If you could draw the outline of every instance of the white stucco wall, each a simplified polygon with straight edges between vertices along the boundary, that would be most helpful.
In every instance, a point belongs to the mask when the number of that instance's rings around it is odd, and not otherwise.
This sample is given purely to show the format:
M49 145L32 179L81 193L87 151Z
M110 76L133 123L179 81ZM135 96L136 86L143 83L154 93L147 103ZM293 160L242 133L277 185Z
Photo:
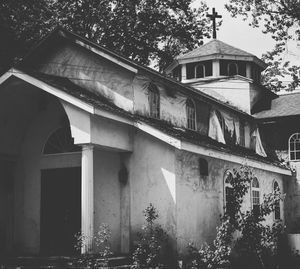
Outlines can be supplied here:
M167 232L175 245L174 241L176 237L176 196L174 148L142 132L137 131L134 141L134 150L129 159L129 166L130 194L131 198L130 202L131 206L130 218L131 228L131 235L132 241L135 241L137 237L137 232L141 230L142 225L146 223L143 215L143 211L151 202L158 211L159 215L158 221Z
M101 224L107 224L111 232L112 236L110 241L112 249L115 253L119 253L121 247L120 220L120 209L121 211L120 199L121 185L118 179L118 174L120 167L120 157L118 152L113 152L95 149L94 158L94 206L94 230L96 234Z
M224 199L224 175L227 170L239 169L240 165L223 160L206 157L182 151L176 151L176 188L177 220L177 248L180 254L186 253L188 243L192 242L199 246L205 243L211 243L216 235L216 228L219 223L219 216L223 213ZM274 179L276 179L279 184L281 191L284 192L283 185L283 176L278 174L257 169L253 169L254 174L258 178L260 185L260 199L263 200L263 195L272 192ZM203 158L208 161L208 176L204 176L200 175L198 159ZM245 199L242 210L247 210L251 208L251 204L250 191L245 197ZM267 217L267 223L271 223L274 218L273 214ZM284 220L283 207L283 203L281 203L281 216Z
M200 90L200 91L204 89L205 93L211 94L209 92L210 88L212 90L224 98L223 101L229 101L233 105L238 108L247 113L250 114L251 106L250 108L251 103L250 94L250 83L248 82L237 79L229 79L231 80L225 79L227 80L219 80L207 83L197 83L190 85L193 87Z

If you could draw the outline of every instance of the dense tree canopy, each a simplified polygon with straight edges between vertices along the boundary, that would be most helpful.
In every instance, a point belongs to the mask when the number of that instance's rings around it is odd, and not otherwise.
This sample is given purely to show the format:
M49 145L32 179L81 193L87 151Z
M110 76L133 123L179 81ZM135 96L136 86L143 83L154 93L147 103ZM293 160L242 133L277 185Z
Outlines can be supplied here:
M23 55L36 41L59 25L99 43L104 46L118 51L124 55L145 64L153 60L157 62L160 69L169 64L172 58L181 52L192 49L202 44L203 37L210 35L210 23L206 17L207 5L202 2L197 10L190 7L192 0L71 0L8 0L0 2L0 24L5 32L11 34L16 46L14 54ZM2 44L3 47L8 45Z
M264 60L270 65L265 72L264 81L271 89L277 91L284 88L292 90L299 85L299 66L292 65L288 62L284 62L282 57L285 50L286 42L293 38L300 41L300 30L299 26L300 20L300 4L299 0L229 0L229 4L226 5L226 7L233 17L242 16L245 20L249 20L250 25L254 27L262 27L262 31L265 33L270 33L276 42L276 45L274 49L263 56ZM286 87L279 78L286 76L290 76L292 80Z

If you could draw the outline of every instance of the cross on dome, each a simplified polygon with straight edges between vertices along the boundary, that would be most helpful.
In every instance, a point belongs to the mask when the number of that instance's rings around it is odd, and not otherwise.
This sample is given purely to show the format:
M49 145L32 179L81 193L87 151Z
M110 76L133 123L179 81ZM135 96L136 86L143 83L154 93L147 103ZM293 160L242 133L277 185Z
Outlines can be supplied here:
M215 8L212 9L212 14L207 14L207 18L208 16L213 22L213 39L216 39L217 34L216 33L216 18L222 18L222 16L218 14L219 13L215 11Z

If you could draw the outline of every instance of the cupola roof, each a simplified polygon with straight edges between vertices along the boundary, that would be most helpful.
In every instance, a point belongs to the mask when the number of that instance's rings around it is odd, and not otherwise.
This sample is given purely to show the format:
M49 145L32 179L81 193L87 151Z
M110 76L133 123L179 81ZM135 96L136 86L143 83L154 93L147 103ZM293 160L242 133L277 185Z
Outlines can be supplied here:
M171 70L180 64L209 60L216 59L233 60L248 61L253 62L264 69L268 66L264 62L254 55L245 51L229 45L224 42L217 39L213 39L207 43L191 51L181 55L177 56L171 65L167 67L166 71Z

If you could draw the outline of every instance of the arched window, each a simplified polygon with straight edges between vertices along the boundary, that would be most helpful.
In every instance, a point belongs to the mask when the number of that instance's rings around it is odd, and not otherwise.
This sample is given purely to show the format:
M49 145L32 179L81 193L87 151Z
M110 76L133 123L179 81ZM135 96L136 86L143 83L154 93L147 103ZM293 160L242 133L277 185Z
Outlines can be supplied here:
M207 160L203 159L204 158L199 158L199 165L200 175L204 176L208 176L208 164Z
M251 186L252 200L252 207L254 215L257 216L260 212L260 193L259 182L257 178L255 178L257 177L253 178Z
M148 88L149 98L149 104L150 112L150 116L154 118L159 118L160 116L160 97L159 92L157 88L154 84L151 83Z
M229 63L228 66L228 75L230 76L237 75L238 73L238 67L236 63Z
M196 111L194 102L190 99L189 98L186 102L186 106L187 124L187 128L192 130L196 130Z
M289 155L290 161L300 161L300 133L294 133L289 139Z
M233 212L233 202L232 204L233 198L233 188L231 184L232 178L233 176L231 171L229 170L227 170L224 175L224 195L225 201L224 200L225 210L230 216Z
M201 78L205 77L205 65L201 64L199 64L195 66L195 78Z
M52 133L49 137L45 145L43 150L43 154L54 154L72 152L79 152L81 151L81 147L74 144L74 140L71 135L71 132L69 127L61 127Z
M281 216L280 209L280 201L277 201L275 204L274 216L275 220L280 220ZM273 188L274 193L277 192L281 191L280 190L279 185L277 181L274 181Z

